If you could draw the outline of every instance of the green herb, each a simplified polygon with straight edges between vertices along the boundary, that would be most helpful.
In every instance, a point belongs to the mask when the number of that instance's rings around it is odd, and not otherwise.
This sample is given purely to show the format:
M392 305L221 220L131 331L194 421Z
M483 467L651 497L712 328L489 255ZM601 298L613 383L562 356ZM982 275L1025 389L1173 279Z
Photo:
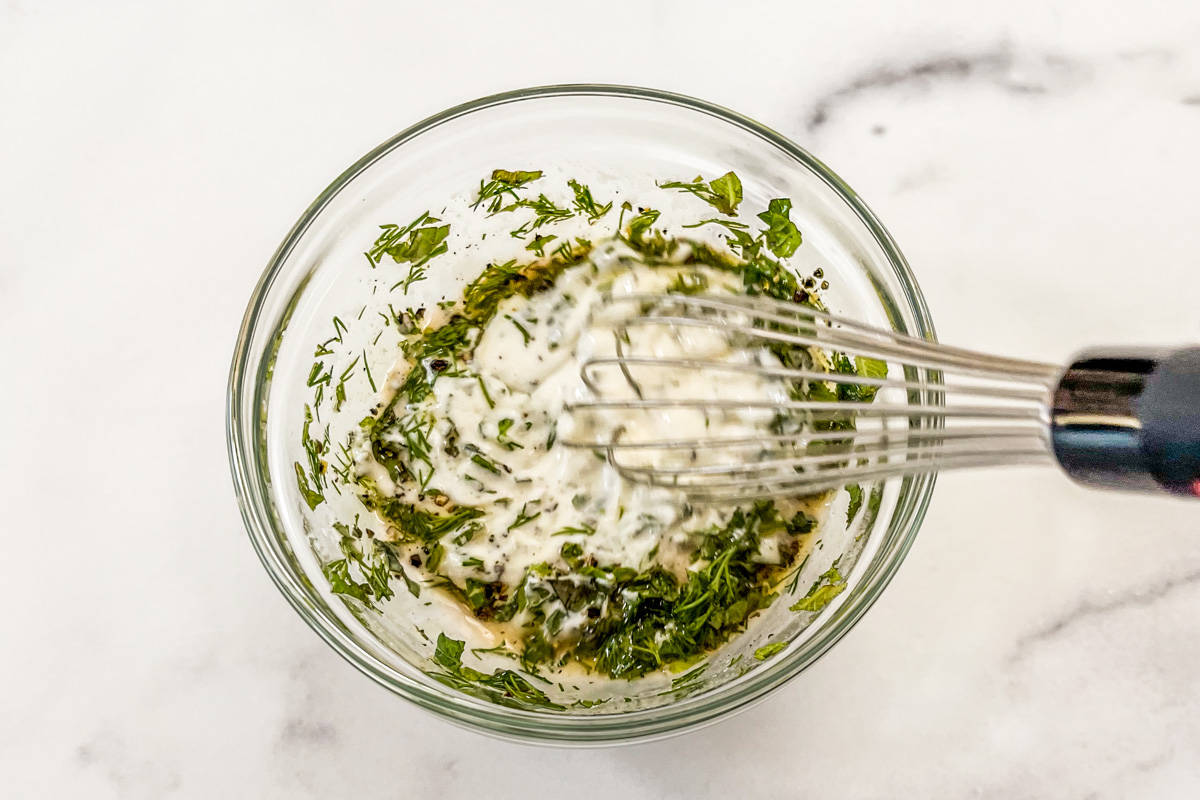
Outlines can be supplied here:
M882 484L876 484L871 490L868 497L866 506L867 512L863 519L864 535L868 532L878 517L883 497L883 488Z
M304 420L301 431L301 442L308 461L307 480L301 482L300 489L311 509L316 507L312 504L312 499L319 498L317 504L324 499L321 491L326 485L325 472L328 466L322 457L329 451L329 435L327 426L324 436L319 439L312 436L311 429L314 418L311 406L306 404L304 410ZM301 468L298 472L298 477L304 474ZM313 496L304 492L307 487Z
M487 389L486 385L482 376L477 374L476 377L480 387L483 396L490 410L495 408L495 404Z
M595 533L595 527L584 524L576 527L569 526L562 528L550 535L552 536L579 535L589 536Z
M460 547L468 543L474 539L475 535L483 529L482 525L475 523L467 527L460 533L451 540L455 545Z
M847 525L851 524L854 519L862 507L864 499L864 494L861 485L855 484L846 486L846 490L849 496L849 502L847 510Z
M787 648L787 642L782 641L765 645L756 649L753 653L756 660L763 661L772 657Z
M353 597L366 605L371 603L371 598L366 584L360 584L351 577L349 570L349 563L346 558L328 563L323 566L323 573L330 584L331 590L335 593Z
M573 567L578 565L572 562L578 562L582 556L583 552L583 548L579 543L573 542L565 542L560 549L560 554L564 560L573 566Z
M526 514L527 504L524 504L521 510L513 523L508 526L507 530L510 531L523 526L541 516L542 512L540 511L532 515Z
M708 279L702 272L681 272L667 288L667 292L689 295L701 293L707 290L709 286Z
M683 690L693 688L699 683L708 666L707 664L703 664L690 670L671 680L671 686L673 691Z
M791 606L789 610L794 612L803 611L818 612L822 610L838 595L845 589L845 579L840 575L836 564L819 577L804 597Z
M471 653L477 657L482 654L490 654L499 655L516 660L520 656L510 648L505 641L500 644L490 648L471 648Z
M881 360L867 357L856 356L855 361L856 371L859 375L875 379L883 379L887 377L888 373L888 366L886 362Z
M852 360L844 354L836 352L830 355L835 372L846 375L855 375L875 379L886 378L888 373L887 362L872 358L856 357ZM878 386L844 382L838 382L836 399L844 402L865 403L872 402L878 392Z
M541 177L542 171L525 171L519 170L513 171L498 169L491 172L491 179L486 183L481 180L477 198L471 207L475 209L485 202L489 203L487 209L490 214L498 213L503 205L503 201L506 196L515 201L520 199L515 190Z
M364 501L368 508L374 510L399 532L403 541L420 543L431 545L446 535L459 530L475 519L483 515L482 511L473 507L461 506L444 515L435 514L394 497L382 498L367 496Z
M323 570L333 592L355 598L370 608L374 608L374 600L385 600L394 596L389 584L389 565L387 555L373 544L369 553L364 553L358 544L363 532L355 525L352 536L350 526L335 522L334 526L341 534L340 545L344 558L323 564ZM354 577L355 573L361 576L361 581Z
M507 466L499 462L493 460L484 455L480 449L474 444L466 444L463 449L472 456L470 460L477 465L494 474L499 475L504 471L511 472Z
M380 225L382 231L372 247L365 254L373 267L379 264L385 254L391 256L395 263L410 263L410 269L406 278L390 287L394 289L403 285L403 294L407 293L412 284L425 279L425 268L430 259L448 251L446 240L450 232L450 225L437 225L440 221L425 211L411 223L403 227L394 224Z
M695 223L682 225L683 228L698 228L705 225L714 224L723 227L736 237L740 236L743 232L750 230L747 224L733 220L726 220L718 218L706 218Z
M706 183L699 175L693 182L670 181L658 184L661 188L675 189L691 193L708 203L725 215L734 216L743 197L743 190L740 178L731 170L724 175Z
M333 406L335 411L340 410L341 406L346 401L346 392L345 388L346 384L358 363L361 357L356 355L353 360L340 376L335 389L335 398Z
M443 545L439 540L428 547L429 551L426 557L425 567L430 572L436 573L445 555L445 550Z
M508 314L504 314L505 318L512 322L512 323L518 330L521 334L525 345L528 345L531 339L531 336L529 332L516 318Z
M665 240L659 232L657 237L647 238L654 224L660 216L660 212L653 209L645 209L631 219L628 228L627 242L640 249L660 251L665 248Z
M779 581L776 587L785 585L785 592L792 595L796 590L799 584L799 578L812 553L808 553L801 562L787 575Z
M565 240L552 252L552 257L558 260L562 263L569 263L577 261L587 254L591 248L591 242L578 236L573 243Z
M488 584L473 578L466 578L463 592L463 596L468 606L472 611L476 611L485 606L488 602Z
M769 226L763 233L767 247L778 258L787 258L794 254L802 242L802 235L790 218L791 200L784 198L777 198L769 201L768 209L756 216Z
M572 211L557 205L542 193L535 200L522 199L498 209L503 212L513 211L519 209L531 209L534 213L534 217L510 233L514 238L523 238L529 233L549 224L567 219L575 215Z
M372 392L376 392L377 388L372 376L364 348L362 355L362 363Z
M409 577L402 565L396 563L391 566L393 573L401 577L412 597L420 597L420 586L416 581Z
M312 510L325 501L325 497L311 486L309 482L303 467L299 462L294 462L294 464L299 492L307 505Z
M527 244L525 249L535 252L537 256L544 257L544 253L545 245L557 238L555 235L544 235L538 234Z
M502 474L500 468L497 464L480 453L477 452L472 455L470 460L477 465L496 475Z
M520 708L540 708L565 711L565 706L552 702L546 694L532 685L525 677L512 670L498 670L489 675L462 665L462 655L465 648L464 642L446 637L444 633L439 633L432 662L446 671L430 673L433 677L451 687L509 707Z
M522 612L549 639L565 614L589 610L572 655L615 678L635 677L664 665L685 662L717 646L742 627L753 613L768 604L774 596L765 583L772 567L756 562L760 535L788 527L771 502L763 500L748 511L737 510L725 527L700 532L699 564L682 583L658 566L643 572L621 566L590 566L582 562L583 548L576 542L565 542L560 552L570 571L560 572L546 564L532 566L513 594L479 609L478 613L504 622Z
M322 375L322 370L324 366L323 362L318 361L313 364L307 380L307 387L313 387L322 384L328 384L332 379L332 370ZM333 351L326 351L327 354Z
M510 450L519 449L523 449L523 445L507 438L508 433L515 421L509 418L500 419L497 425L498 431L497 442Z
M589 223L593 223L610 211L612 207L612 202L601 205L596 202L589 187L571 179L567 182L574 193L574 207L577 213L587 216Z

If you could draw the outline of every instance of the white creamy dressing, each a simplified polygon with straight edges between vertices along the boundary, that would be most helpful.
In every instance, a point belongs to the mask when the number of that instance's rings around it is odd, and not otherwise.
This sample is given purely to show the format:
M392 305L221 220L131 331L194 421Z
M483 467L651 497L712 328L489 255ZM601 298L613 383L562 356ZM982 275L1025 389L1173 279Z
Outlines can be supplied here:
M644 569L656 563L681 576L690 564L697 531L727 522L734 505L690 507L681 491L627 482L595 451L564 446L563 440L609 441L620 426L626 440L680 439L763 435L764 417L741 410L716 413L674 408L643 412L618 411L590 415L564 413L566 405L592 397L580 376L581 365L589 358L616 355L616 326L635 310L633 303L618 300L631 294L664 292L681 274L703 277L709 293L742 292L740 275L702 266L648 267L626 246L614 242L598 248L589 263L566 270L551 287L528 298L518 294L503 301L458 377L438 375L426 409L435 421L429 436L433 466L429 489L446 495L451 504L483 509L482 531L466 544L447 544L439 571L459 583L467 577L516 585L531 564L562 564L561 549L566 542L576 542L596 563ZM753 399L778 402L788 399L785 385L755 376L658 368L636 372L646 396L680 399ZM725 334L709 329L644 326L632 331L626 348L644 356L701 358L730 363L780 363L768 350L732 347ZM613 368L596 375L604 398L627 399L636 395L618 370ZM386 495L398 491L386 471L363 451L358 468ZM767 535L759 551L765 564L780 560L779 541ZM402 379L410 364L398 364L392 380ZM498 467L500 475L472 458L473 454Z

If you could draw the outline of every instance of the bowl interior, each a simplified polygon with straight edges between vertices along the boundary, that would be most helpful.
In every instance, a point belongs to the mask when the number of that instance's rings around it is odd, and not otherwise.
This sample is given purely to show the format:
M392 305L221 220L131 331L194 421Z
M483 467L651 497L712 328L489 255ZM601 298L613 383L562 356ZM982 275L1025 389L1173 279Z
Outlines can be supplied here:
M887 582L915 533L933 484L930 477L890 481L873 487L879 513L859 515L852 526L838 523L845 515L845 499L835 501L821 551L797 581L801 593L836 557L849 576L848 589L818 615L795 615L782 599L715 655L703 676L676 689L662 676L614 692L596 684L557 696L610 702L567 710L509 707L458 692L427 675L432 645L413 631L422 610L416 605L399 614L379 615L329 593L321 563L338 556L332 522L370 514L345 494L311 509L296 482L294 464L305 461L300 432L314 406L312 372L318 345L336 338L326 361L338 378L349 367L344 401L325 396L311 425L329 427L332 441L340 442L376 400L372 384L393 365L396 343L387 323L388 308L419 307L457 296L484 263L462 255L482 235L479 227L452 227L449 256L406 294L389 288L408 271L386 264L372 268L363 254L385 223L405 224L425 211L439 216L452 198L467 196L497 167L585 175L598 194L669 178L684 180L736 171L744 184L744 209L760 210L773 197L788 197L805 242L790 263L801 275L821 266L833 283L823 299L837 313L922 336L933 335L918 289L889 236L837 177L794 145L747 120L697 101L652 92L610 87L556 87L488 98L429 119L386 143L339 177L306 213L278 251L254 296L239 342L231 378L230 444L235 480L252 539L276 583L314 629L357 667L398 693L455 721L510 737L551 741L609 741L659 735L709 720L751 701L810 664L853 624ZM790 642L786 651L761 662L752 655L766 640Z

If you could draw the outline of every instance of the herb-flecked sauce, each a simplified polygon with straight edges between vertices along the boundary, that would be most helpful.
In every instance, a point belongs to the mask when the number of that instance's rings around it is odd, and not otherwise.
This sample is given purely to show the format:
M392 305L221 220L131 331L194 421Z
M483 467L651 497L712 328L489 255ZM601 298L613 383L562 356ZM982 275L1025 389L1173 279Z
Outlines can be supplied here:
M380 524L341 523L343 555L324 569L333 589L371 607L402 591L422 598L433 592L490 633L488 651L505 657L534 677L580 668L623 680L688 666L738 633L766 606L813 545L829 500L825 496L692 505L682 491L625 481L599 450L567 446L580 441L750 437L797 422L742 410L659 409L651 413L568 413L571 404L593 396L579 375L582 362L615 354L618 344L658 358L699 357L723 363L869 374L876 367L815 349L740 343L716 330L650 326L631 336L621 324L636 307L623 299L635 294L758 294L821 308L816 281L801 281L782 263L803 243L786 199L771 200L756 231L733 218L743 197L736 174L659 186L695 195L714 211L696 224L723 230L725 247L659 232L656 210L599 203L585 185L569 181L575 203L560 205L535 192L541 173L498 170L481 183L474 207L479 214L522 214L511 235L527 241L528 259L481 265L477 276L453 302L396 316L406 331L395 366L379 385L379 400L351 443L342 477ZM796 398L871 400L869 387L818 381L776 381L747 375L735 381L714 381L710 372L679 368L639 372L639 388L656 397L785 401ZM386 226L367 257L410 265L404 291L444 249L449 226L425 213L409 226ZM544 695L513 669L483 674L462 665L464 643L439 633L434 660L446 682L487 686L537 706ZM573 216L594 221L619 214L616 238L557 237L554 225ZM844 587L836 566L815 584L796 610L817 611ZM604 397L631 398L632 384L616 370L594 375ZM298 483L310 506L319 501L320 478L296 464ZM772 644L757 655L765 659L781 648Z

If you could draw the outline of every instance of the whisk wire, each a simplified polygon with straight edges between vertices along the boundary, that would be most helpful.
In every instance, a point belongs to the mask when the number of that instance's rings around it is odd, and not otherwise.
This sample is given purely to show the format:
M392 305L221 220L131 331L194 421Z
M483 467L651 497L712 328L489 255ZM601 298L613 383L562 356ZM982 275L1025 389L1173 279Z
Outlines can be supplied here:
M757 420L761 429L746 435L630 438L627 425L614 426L602 437L567 438L566 445L595 449L630 482L685 491L695 501L721 501L771 496L813 494L850 484L938 470L1045 461L1051 457L1047 432L1048 398L1060 370L1053 365L985 355L879 328L800 305L762 297L668 294L631 294L612 300L631 309L614 327L615 356L597 356L584 362L580 375L592 398L568 404L568 412L593 416L613 412L657 414L686 410L721 419ZM679 340L685 330L710 330L745 352L760 348L754 363L722 361L688 354L655 356L634 353L635 332L651 327L673 328ZM723 375L725 382L740 376L753 381L774 381L786 387L831 386L823 396L789 390L784 400L759 392L755 397L699 396L676 397L646 390L679 373ZM885 375L822 368L833 354L857 364L865 358L886 364ZM781 347L805 350L817 364L792 366L775 357ZM603 374L616 368L634 397L613 397Z

